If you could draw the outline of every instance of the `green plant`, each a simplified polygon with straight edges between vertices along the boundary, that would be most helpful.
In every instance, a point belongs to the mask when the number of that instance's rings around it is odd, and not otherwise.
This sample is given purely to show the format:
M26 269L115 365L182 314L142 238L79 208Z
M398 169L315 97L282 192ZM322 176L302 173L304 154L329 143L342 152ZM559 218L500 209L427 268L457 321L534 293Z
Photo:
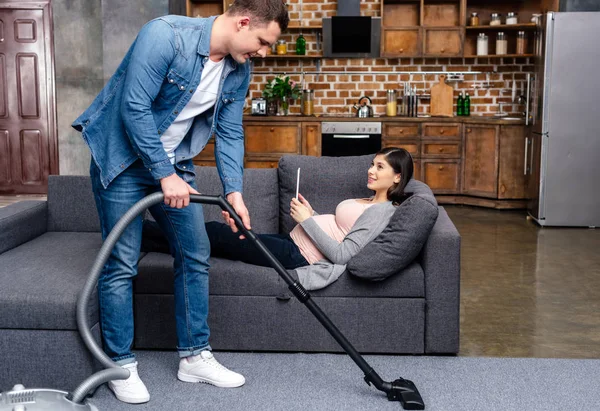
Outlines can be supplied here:
M300 88L295 81L291 80L289 76L283 77L279 76L269 81L268 81L263 90L263 95L266 99L270 99L277 98L283 100L292 99L296 99L300 98L301 92Z

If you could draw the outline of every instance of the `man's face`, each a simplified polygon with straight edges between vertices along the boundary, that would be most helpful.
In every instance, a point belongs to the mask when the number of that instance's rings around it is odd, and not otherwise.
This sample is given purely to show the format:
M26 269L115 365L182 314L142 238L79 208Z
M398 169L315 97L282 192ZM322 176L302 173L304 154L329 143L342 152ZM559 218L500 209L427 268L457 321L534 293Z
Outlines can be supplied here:
M272 21L267 24L257 24L259 23L250 24L250 17L240 17L237 21L237 31L235 32L230 45L230 54L238 63L242 64L246 62L248 58L256 56L265 57L267 53L267 49L276 42L281 33L280 27L276 22Z

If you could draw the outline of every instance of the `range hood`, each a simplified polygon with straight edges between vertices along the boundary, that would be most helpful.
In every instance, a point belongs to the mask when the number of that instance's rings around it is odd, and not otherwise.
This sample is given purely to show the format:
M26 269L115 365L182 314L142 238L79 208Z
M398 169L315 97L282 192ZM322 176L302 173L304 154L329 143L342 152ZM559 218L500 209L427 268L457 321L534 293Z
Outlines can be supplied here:
M380 56L381 21L380 17L360 16L360 0L338 0L337 5L337 12L336 16L329 18L323 18L323 56L327 58L375 58Z

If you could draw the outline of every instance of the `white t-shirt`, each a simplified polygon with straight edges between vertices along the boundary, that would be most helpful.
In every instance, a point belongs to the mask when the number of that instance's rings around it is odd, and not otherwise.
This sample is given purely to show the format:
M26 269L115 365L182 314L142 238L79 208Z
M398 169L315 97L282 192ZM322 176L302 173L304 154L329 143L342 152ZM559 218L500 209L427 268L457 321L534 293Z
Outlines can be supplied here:
M225 59L222 59L218 62L214 62L209 58L206 62L202 74L201 81L193 95L189 101L174 121L162 135L160 139L167 154L172 164L175 164L175 151L189 130L195 117L209 109L215 104L217 97L219 87L220 79L224 66Z

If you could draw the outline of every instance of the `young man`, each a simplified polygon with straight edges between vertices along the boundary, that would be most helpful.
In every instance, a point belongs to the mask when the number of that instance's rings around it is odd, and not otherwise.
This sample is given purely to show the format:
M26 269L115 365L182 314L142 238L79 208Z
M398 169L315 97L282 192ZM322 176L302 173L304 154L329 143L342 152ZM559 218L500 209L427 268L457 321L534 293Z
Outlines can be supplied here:
M192 160L205 146L214 133L216 162L226 197L249 229L250 219L242 198L243 150L242 110L250 79L248 60L254 56L264 57L268 48L287 27L289 19L286 7L282 0L236 0L225 14L208 18L191 18L180 16L167 16L153 20L144 26L114 75L91 105L72 125L81 132L92 153L90 174L104 239L119 219L131 206L144 197L162 189L165 203L151 207L150 211L168 237L174 261L175 309L179 358L178 379L188 382L205 382L221 387L238 387L245 383L244 377L221 366L210 352L208 319L208 273L209 243L205 230L202 208L198 203L189 208L189 193L197 193ZM149 393L137 373L137 362L131 350L133 337L132 278L136 275L142 234L142 219L141 215L126 229L113 250L98 283L100 318L104 350L116 362L131 371L130 379L110 382L109 386L119 400L130 403L149 402ZM232 219L226 218L233 230L237 230Z

